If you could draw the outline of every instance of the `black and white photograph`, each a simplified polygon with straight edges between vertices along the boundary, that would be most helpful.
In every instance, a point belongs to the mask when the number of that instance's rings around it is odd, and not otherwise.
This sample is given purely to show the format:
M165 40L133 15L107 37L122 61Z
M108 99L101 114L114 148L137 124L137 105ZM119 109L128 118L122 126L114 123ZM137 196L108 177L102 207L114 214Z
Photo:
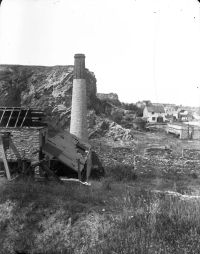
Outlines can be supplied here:
M37 0L0 0L0 254L200 254L200 0Z

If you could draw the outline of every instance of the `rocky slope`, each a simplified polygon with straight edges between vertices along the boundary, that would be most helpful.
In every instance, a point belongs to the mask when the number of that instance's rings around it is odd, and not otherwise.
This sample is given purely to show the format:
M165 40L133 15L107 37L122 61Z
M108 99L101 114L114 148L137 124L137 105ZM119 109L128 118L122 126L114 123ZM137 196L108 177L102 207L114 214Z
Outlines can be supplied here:
M70 123L70 113L72 96L73 66L54 66L52 67L36 66L4 65L0 65L0 106L15 107L30 107L44 110L47 115L47 121L56 126L63 128L68 128ZM116 94L97 94L96 79L93 73L88 70L86 70L88 112L88 124L90 139L104 137L110 138L115 141L118 140L132 140L132 134L130 130L123 128L118 124L127 111L120 107L120 103ZM119 106L114 105L119 103Z
M55 66L51 67L39 66L5 65L0 65L0 106L15 107L28 107L37 108L41 110L44 110L47 115L47 120L52 123L66 129L69 125L70 119L70 113L72 94L73 70L73 65L63 66ZM86 69L87 93L87 97L88 109L93 111L88 113L89 128L93 128L93 125L95 125L94 116L103 114L103 118L109 118L115 122L119 123L126 111L120 107L120 102L117 95L112 93L110 94L97 94L96 79L93 73Z
M0 106L17 107L31 107L44 110L47 114L49 121L53 122L63 127L67 126L69 121L68 112L71 106L73 73L73 66L55 66L51 67L37 66L4 65L3 65L0 65ZM96 79L93 73L88 70L86 72L88 104L88 108L94 108L93 105L99 105L94 101L99 99L96 98Z

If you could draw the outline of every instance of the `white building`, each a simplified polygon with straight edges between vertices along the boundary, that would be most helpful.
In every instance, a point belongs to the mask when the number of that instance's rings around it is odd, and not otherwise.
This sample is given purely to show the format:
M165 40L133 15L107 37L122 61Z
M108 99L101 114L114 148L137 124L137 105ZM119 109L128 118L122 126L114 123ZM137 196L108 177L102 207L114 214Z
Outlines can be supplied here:
M178 118L178 114L179 110L178 106L172 104L170 105L171 104L167 105L164 107L166 115L167 116L171 117L177 120Z
M157 105L153 104L149 106L146 106L143 111L143 119L144 117L147 121L148 122L153 123L157 122L160 123L165 122L166 118L165 117L166 113L165 112L164 106L160 104L161 105Z
M184 121L188 121L188 118L189 114L187 110L181 109L180 111L179 109L178 116L179 120Z

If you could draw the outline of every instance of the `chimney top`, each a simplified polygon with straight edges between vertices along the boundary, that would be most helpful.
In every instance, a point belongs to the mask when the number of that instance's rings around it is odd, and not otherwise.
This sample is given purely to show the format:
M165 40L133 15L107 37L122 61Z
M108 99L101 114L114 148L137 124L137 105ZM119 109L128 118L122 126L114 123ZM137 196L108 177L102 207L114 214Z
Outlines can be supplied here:
M75 54L74 57L74 79L85 79L85 55L83 54Z
M85 55L81 53L78 53L74 55L74 58L85 58Z

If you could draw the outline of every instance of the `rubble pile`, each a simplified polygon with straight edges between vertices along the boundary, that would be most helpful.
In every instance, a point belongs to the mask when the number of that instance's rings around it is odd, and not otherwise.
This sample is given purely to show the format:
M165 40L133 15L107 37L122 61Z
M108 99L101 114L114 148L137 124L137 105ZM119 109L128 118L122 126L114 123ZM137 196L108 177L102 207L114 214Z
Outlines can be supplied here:
M95 119L95 123L92 127L91 125L88 131L89 133L89 139L99 138L103 137L108 130L109 128L109 121L107 120L97 121L99 120ZM90 121L91 123L91 120Z
M89 139L91 139L103 137L110 138L115 141L121 141L119 140L126 141L133 140L133 135L131 130L129 129L124 128L120 125L108 119L104 119L96 117L95 121L96 125L95 125L89 129Z
M119 140L129 140L133 139L133 135L130 129L126 129L122 127L123 126L117 124L114 122L112 122L109 127L109 129L107 133L106 134L107 138L108 137L114 138L112 139L116 141Z

